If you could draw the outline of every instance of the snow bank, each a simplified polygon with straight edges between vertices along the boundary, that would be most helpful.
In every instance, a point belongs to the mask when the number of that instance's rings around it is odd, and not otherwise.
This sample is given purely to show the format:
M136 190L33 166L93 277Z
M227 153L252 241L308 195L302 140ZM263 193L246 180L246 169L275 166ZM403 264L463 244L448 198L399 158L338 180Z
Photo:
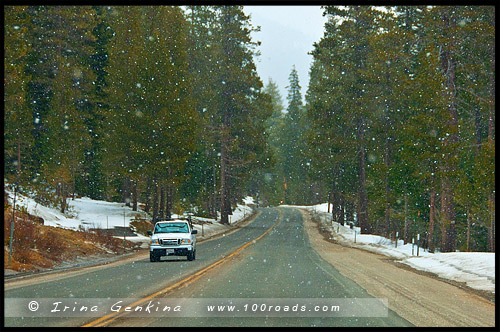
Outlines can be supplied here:
M123 203L108 202L99 200L94 200L86 197L78 198L69 201L67 212L63 214L58 209L46 207L37 203L32 199L18 193L16 195L16 206L24 207L30 214L44 218L44 225L64 228L76 230L80 228L100 228L102 229L118 227L129 227L131 222L137 217L151 219L144 211L134 211ZM225 231L229 228L225 225L221 225L218 220L193 216L194 226L199 232L199 237L202 238L202 229L205 238L206 237ZM247 197L243 200L243 204L238 204L230 219L230 224L236 224L252 213L252 209L250 206L254 204L253 197ZM127 237L127 240L140 242L149 241L149 237L139 235L136 237ZM9 203L12 204L13 192L6 190L9 195ZM203 223L203 230L201 225L195 223L199 221ZM173 215L172 218L178 218L178 215Z
M37 203L31 198L18 194L16 196L16 206L22 206L31 214L40 217L44 219L44 225L77 230L81 227L84 228L114 228L115 226L128 227L133 219L134 220L136 215L143 217L145 216L144 212L140 212L132 211L132 207L128 207L123 203L115 203L91 199L86 197L78 198L69 201L67 212L63 214L58 209L46 207ZM6 191L10 197L9 202L12 203L13 192Z
M194 228L198 230L198 237L202 239L221 233L228 230L228 226L220 224L220 219L216 220L212 218L203 218L195 216L193 218L193 224ZM236 224L244 219L248 216L251 215L253 210L251 206L255 203L253 197L248 196L243 199L243 204L238 204L232 215L229 216L230 225Z
M475 252L435 253L430 253L422 248L419 248L417 258L417 246L410 243L405 245L403 240L399 240L396 248L396 243L384 237L370 234L360 234L360 227L351 227L332 222L332 217L328 210L328 203L311 206L296 206L294 207L305 208L318 215L323 226L330 230L334 235L336 240L344 244L360 248L385 255L397 259L401 262L419 270L434 273L440 277L447 279L465 283L471 288L493 292L495 292L495 253Z
M457 253L442 253L430 254L424 257L411 257L404 260L403 263L407 264L417 269L429 272L433 272L443 278L454 280L460 282L465 282L469 287L477 289L495 292L495 253L471 252L459 252Z

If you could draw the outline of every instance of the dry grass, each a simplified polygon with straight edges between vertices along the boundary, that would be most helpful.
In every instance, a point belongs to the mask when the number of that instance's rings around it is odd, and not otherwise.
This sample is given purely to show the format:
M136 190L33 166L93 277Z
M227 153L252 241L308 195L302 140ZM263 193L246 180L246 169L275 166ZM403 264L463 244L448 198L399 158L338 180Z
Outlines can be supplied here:
M4 208L4 268L25 272L30 271L35 271L53 267L65 262L78 258L90 256L105 255L112 253L119 254L123 253L123 240L115 238L101 231L92 232L88 231L77 231L54 227L41 225L36 217L16 211L16 219L14 229L14 237L11 261L11 265L8 267L8 254L10 238L10 230L12 218L12 211L10 207ZM138 245L127 240L127 248L133 248Z
M130 224L133 229L138 233L147 236L147 231L153 231L154 227L154 223L153 225L149 220L143 219L136 219L132 221L131 220Z

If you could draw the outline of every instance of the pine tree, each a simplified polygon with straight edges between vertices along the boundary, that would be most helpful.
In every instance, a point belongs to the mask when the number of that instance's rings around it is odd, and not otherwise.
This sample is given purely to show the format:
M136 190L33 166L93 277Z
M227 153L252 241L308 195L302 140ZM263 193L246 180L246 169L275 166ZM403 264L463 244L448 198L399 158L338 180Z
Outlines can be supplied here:
M448 251L471 246L472 221L487 229L489 244L494 237L494 196L493 181L485 182L485 173L492 177L494 151L484 147L494 144L492 108L494 97L494 79L491 73L494 68L494 56L491 8L470 6L463 7L397 6L380 11L375 7L324 7L329 18L324 37L315 45L310 84L306 99L311 127L307 135L316 173L333 173L323 179L332 184L333 198L338 200L337 194L346 201L342 209L349 208L350 203L363 204L363 181L365 185L372 230L385 235L398 231L408 236L422 234L428 247L433 251L437 239L441 237L440 250ZM353 161L364 151L366 155L357 166ZM351 188L357 180L361 189L356 194ZM467 228L467 237L460 231ZM366 171L363 176L363 159Z
M285 196L284 201L289 204L305 204L310 202L310 188L306 188L298 189L302 186L307 183L306 177L310 163L307 154L304 135L306 130L304 111L302 100L301 87L299 81L298 74L294 66L291 71L289 77L288 95L287 98L288 102L287 111L284 117L284 124L280 134L280 148L282 151L283 174L284 178Z
M31 178L30 165L30 151L34 143L31 131L33 127L33 120L27 100L27 85L29 77L25 72L26 58L30 50L27 37L28 32L31 27L26 6L5 6L4 10L5 20L4 50L5 54L4 65L4 121L4 173L9 182L18 182L18 184L27 184L27 180Z
M197 133L198 151L192 155L186 166L190 175L186 180L183 192L184 196L190 198L190 203L194 204L195 199L198 206L204 206L207 214L217 219L217 189L220 178L219 174L218 139L218 125L214 115L220 98L219 91L220 82L216 74L219 70L218 54L220 53L220 44L216 41L217 16L216 7L210 6L188 6L186 13L190 31L188 37L189 70L195 106L197 112L201 130Z
M231 197L235 197L232 191L234 179L238 179L238 168L247 163L248 154L242 154L238 147L243 141L244 134L243 130L246 125L251 126L251 120L255 120L253 104L258 98L262 84L257 74L253 59L254 49L257 44L251 41L250 33L253 29L249 21L249 17L244 14L241 6L222 6L217 8L217 22L220 28L214 31L217 42L220 46L219 55L219 71L215 74L218 81L220 92L220 98L212 116L219 128L220 156L220 195L221 223L229 223L229 216L232 212L231 203Z
M283 180L284 176L283 171L283 167L284 159L282 155L281 137L285 123L284 120L284 108L282 98L279 91L278 85L270 78L263 91L270 98L269 102L272 109L270 116L265 123L265 132L268 133L270 154L268 162L269 166L265 168L260 178L262 181L262 187L261 191L265 202L272 205L277 205L284 202L284 184Z
M356 155L359 162L358 167L357 219L362 233L371 232L371 226L368 215L368 208L366 162L367 134L370 118L370 103L367 97L367 80L366 73L368 69L366 65L367 58L370 51L368 39L376 30L374 23L374 16L370 7L358 6L349 7L348 10L333 6L325 7L325 13L333 17L340 17L344 20L338 24L331 22L327 27L327 31L325 35L326 43L336 47L338 64L342 69L342 84L345 91L339 102L347 116L345 116L346 124L350 129L350 133L346 133L346 137L352 135L356 138L355 143L357 150Z
M36 121L40 124L35 129L36 144L33 158L39 158L39 163L35 168L49 185L54 185L59 196L61 212L65 211L67 195L75 190L75 179L80 170L85 150L89 141L89 135L84 126L84 122L88 116L86 105L95 79L87 62L93 51L91 44L94 40L91 31L95 24L95 12L92 8L84 6L56 6L52 7L31 7L30 12L34 28L30 33L30 40L33 46L27 69L32 78L29 84L30 96Z
M197 122L189 88L189 81L187 55L187 27L182 11L176 7L121 7L112 9L118 18L114 21L112 28L115 34L110 44L110 56L109 75L110 80L109 95L113 96L111 105L112 110L108 115L108 124L118 129L107 137L109 149L106 160L108 164L117 163L121 166L115 176L125 180L125 185L131 179L133 188L142 177L143 173L147 173L152 182L153 208L153 217L169 217L173 204L173 194L187 160L195 148L193 139ZM127 191L123 198L136 201L138 194L132 196ZM165 24L157 24L157 22L168 22Z
M92 6L96 12L96 25L91 32L95 38L93 45L94 51L89 60L89 64L96 76L94 87L91 97L88 102L88 110L89 116L85 123L91 136L90 146L86 151L83 165L82 176L77 179L77 191L82 195L86 195L94 199L103 199L106 184L103 175L102 165L103 149L105 148L102 138L104 136L103 127L106 113L109 109L108 101L109 97L105 90L108 84L108 78L107 67L109 62L108 49L108 45L113 33L109 24L110 14L108 7L98 6Z
M266 126L270 135L270 141L274 148L277 148L278 140L280 133L280 128L283 124L285 107L284 109L282 98L278 86L270 77L268 83L264 86L263 92L267 94L271 99L270 101L272 105L272 114L266 122Z

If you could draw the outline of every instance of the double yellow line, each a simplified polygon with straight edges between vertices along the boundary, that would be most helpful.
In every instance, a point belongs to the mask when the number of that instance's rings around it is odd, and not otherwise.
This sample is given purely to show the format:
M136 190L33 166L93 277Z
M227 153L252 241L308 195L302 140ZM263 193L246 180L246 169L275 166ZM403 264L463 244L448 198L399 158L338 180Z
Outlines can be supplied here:
M282 218L282 211L279 209L279 216L277 222L260 236L253 240L248 242L227 256L220 259L214 263L202 269L182 280L159 291L141 299L133 303L123 307L119 311L108 314L82 326L83 327L100 327L110 323L115 320L127 314L125 310L126 307L132 307L139 306L154 298L185 286L193 282L201 277L208 272L224 262L237 255L246 248L259 240L271 232L280 222ZM259 213L256 217L261 214Z

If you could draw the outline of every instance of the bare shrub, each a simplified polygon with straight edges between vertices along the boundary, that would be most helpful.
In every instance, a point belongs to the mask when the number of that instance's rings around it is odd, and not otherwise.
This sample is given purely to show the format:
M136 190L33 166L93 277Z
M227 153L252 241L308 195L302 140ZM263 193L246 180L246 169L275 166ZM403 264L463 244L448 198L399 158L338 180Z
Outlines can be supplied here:
M40 254L39 252L31 250L25 249L18 249L13 253L13 258L20 263L38 266L44 268L49 268L53 267L53 263Z
M40 238L37 244L40 250L46 254L46 256L52 260L59 262L63 261L65 257L65 253L67 249L65 238L58 230L51 227L47 227L44 232L40 234Z

